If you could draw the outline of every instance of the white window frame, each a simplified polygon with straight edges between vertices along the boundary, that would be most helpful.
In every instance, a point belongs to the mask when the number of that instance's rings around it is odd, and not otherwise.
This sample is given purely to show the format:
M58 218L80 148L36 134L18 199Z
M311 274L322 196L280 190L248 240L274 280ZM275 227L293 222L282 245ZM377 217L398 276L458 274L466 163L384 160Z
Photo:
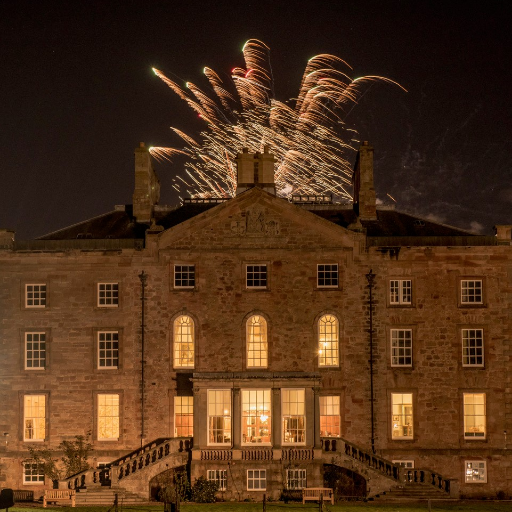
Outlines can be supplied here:
M25 356L25 370L34 371L46 370L47 352L46 332L42 331L27 331L25 334L25 348L24 352ZM29 339L29 337L37 339Z
M247 491L266 491L266 485L267 481L266 474L266 469L247 469Z
M337 289L339 286L339 268L337 263L331 263L327 264L317 264L317 288L323 288Z
M281 420L282 428L282 445L296 445L298 446L306 444L306 415L305 392L305 388L281 388L281 410L282 416ZM289 427L290 422L296 423L298 427ZM293 440L295 436L291 435L295 430L297 439ZM292 401L294 394L298 400ZM302 400L299 399L302 395ZM299 426L302 422L302 427ZM288 439L292 437L291 441Z
M241 396L241 411L242 441L242 446L270 446L272 443L272 415L271 388L265 388L263 389L242 389L240 394ZM263 441L263 437L268 437L269 441Z
M232 397L230 389L215 389L207 389L207 446L231 446L233 434L232 431ZM220 435L223 441L216 441L215 438Z
M319 367L339 367L339 320L334 314L325 314L319 318L317 327L318 329L318 363Z
M487 417L486 406L486 393L477 393L463 393L463 409L464 431L464 440L485 440L487 437L487 428L486 421ZM477 411L477 406L480 409ZM478 399L477 403L474 402Z
M32 461L24 461L23 464L23 485L44 485L45 481L44 468L42 464L39 464ZM30 468L26 467L30 466ZM29 469L29 471L26 470Z
M339 395L319 395L320 421L320 437L325 438L339 438L341 435L341 416L340 412L341 408L341 401ZM322 428L322 418L325 418L324 423L325 427L331 429L331 431Z
M487 465L486 461L480 460L464 460L465 474L465 483L470 484L483 484L487 483Z
M98 369L102 370L117 369L119 368L119 331L112 330L104 331L97 331L97 353ZM102 362L106 363L109 362L118 364L101 364ZM103 348L101 343L105 344ZM105 339L100 339L105 336Z
M465 306L470 305L483 305L483 280L478 278L472 279L465 278L460 280L460 304ZM477 298L480 300L471 300Z
M218 484L218 491L227 491L227 470L223 469L214 469L212 470L207 470L207 480L212 481Z
M392 367L413 367L413 330L409 328L390 328L391 364Z
M286 474L286 488L289 490L298 490L303 489L307 487L307 470L300 468L294 468L290 469L287 469Z
M44 442L46 437L47 398L46 394L25 394L23 398L24 419L23 434L25 442ZM32 434L27 435L27 432L32 432Z
M401 392L397 393L391 393L391 432L392 440L405 441L414 439L414 397L412 392ZM410 410L406 409L408 406Z
M192 317L188 315L180 315L173 321L173 330L174 334L173 339L174 344L173 357L173 362L174 368L195 368L195 323Z
M97 437L98 441L118 441L120 437L120 410L121 412L120 395L117 393L97 393ZM105 435L101 432L103 431L107 434L118 434L116 435ZM108 408L112 408L109 412Z
M389 282L389 305L412 305L412 279L391 279Z
M392 463L396 465L400 466L406 469L414 469L414 460L392 460Z
M25 307L31 309L42 309L46 307L47 303L47 285L44 283L29 283L25 285ZM30 301L33 304L29 304Z
M174 396L174 437L193 437L193 396ZM177 420L178 417L185 419L187 424L180 425L179 429L188 431L189 433L185 434L181 433L178 433L178 429Z
M462 355L462 367L484 367L485 362L484 359L484 333L482 328L463 328L461 331Z
M98 282L97 285L97 306L101 308L117 308L119 305L119 282Z
M253 315L246 321L246 352L247 368L268 368L268 357L267 320L261 315Z
M268 265L265 263L260 263L256 264L246 264L246 289L255 290L263 290L268 289ZM264 284L254 284L262 281L264 281Z
M174 289L194 289L196 285L195 275L196 273L194 264L174 264Z

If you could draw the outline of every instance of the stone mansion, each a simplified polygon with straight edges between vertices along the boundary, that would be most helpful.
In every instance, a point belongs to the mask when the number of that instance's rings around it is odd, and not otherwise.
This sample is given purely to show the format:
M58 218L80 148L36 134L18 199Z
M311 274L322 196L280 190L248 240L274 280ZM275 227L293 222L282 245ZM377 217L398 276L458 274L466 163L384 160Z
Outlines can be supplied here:
M160 185L145 145L135 149L135 184L133 203L33 240L18 241L11 230L0 231L0 487L31 490L38 496L53 485L29 456L28 446L57 448L62 441L89 434L93 447L90 470L79 478L89 489L99 482L149 498L152 482L170 469L186 466L192 483L200 476L217 481L222 498L262 500L263 493L277 499L284 490L327 486L324 475L333 466L361 482L368 496L415 480L451 497L512 496L512 226L495 226L496 236L481 236L377 205L373 181L373 147L362 144L354 167L354 204L334 204L329 196L276 197L274 181L274 157L268 152L238 154L238 194L232 199L188 199L174 209L159 205ZM98 468L108 468L108 477L98 477Z

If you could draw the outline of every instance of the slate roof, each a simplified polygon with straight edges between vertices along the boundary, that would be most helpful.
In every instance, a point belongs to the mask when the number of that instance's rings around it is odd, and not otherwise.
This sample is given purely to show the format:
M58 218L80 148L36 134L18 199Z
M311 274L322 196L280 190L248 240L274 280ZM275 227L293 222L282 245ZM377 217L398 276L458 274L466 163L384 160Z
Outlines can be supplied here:
M296 207L307 209L316 215L347 229L365 230L367 237L375 239L369 245L446 245L490 245L495 237L481 237L464 230L442 224L391 209L377 209L377 221L362 221L358 227L356 214L350 205L325 204L321 205L309 204L300 204ZM135 222L131 204L113 211L39 237L38 240L114 239L144 239L145 233L149 225ZM187 202L173 209L160 207L155 213L156 224L166 230L216 206L219 203L201 203Z

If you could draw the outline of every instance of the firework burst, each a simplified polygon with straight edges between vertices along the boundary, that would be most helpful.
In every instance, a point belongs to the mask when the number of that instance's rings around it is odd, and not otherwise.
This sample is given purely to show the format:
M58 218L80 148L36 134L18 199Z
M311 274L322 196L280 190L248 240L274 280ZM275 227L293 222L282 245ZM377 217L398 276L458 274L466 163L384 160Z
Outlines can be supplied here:
M268 47L261 41L250 39L242 49L246 67L233 69L230 82L225 83L216 72L209 68L203 68L210 87L208 94L189 81L184 89L157 69L153 69L156 75L195 111L207 125L197 140L175 128L171 128L187 145L181 149L154 147L149 150L155 158L171 160L174 155L180 154L188 156L186 167L187 178L178 177L172 186L181 194L185 192L193 197L231 197L235 195L237 183L235 157L246 147L251 152L260 152L267 145L276 158L275 179L277 194L283 197L300 194L319 195L330 193L339 199L352 197L349 192L352 170L348 157L353 149L351 143L354 132L345 128L343 118L358 100L368 84L377 81L399 84L383 77L373 76L351 79L347 74L351 69L348 64L336 56L325 54L318 55L308 61L294 107L275 99Z

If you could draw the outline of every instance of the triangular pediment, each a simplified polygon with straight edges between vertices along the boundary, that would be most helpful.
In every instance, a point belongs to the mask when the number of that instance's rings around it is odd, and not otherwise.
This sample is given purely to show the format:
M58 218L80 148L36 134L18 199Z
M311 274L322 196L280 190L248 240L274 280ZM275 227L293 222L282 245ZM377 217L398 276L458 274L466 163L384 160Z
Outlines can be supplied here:
M258 188L253 188L236 197L191 218L165 231L158 235L158 246L160 250L167 248L180 249L224 249L248 247L283 248L352 248L358 235L283 199L274 196Z

